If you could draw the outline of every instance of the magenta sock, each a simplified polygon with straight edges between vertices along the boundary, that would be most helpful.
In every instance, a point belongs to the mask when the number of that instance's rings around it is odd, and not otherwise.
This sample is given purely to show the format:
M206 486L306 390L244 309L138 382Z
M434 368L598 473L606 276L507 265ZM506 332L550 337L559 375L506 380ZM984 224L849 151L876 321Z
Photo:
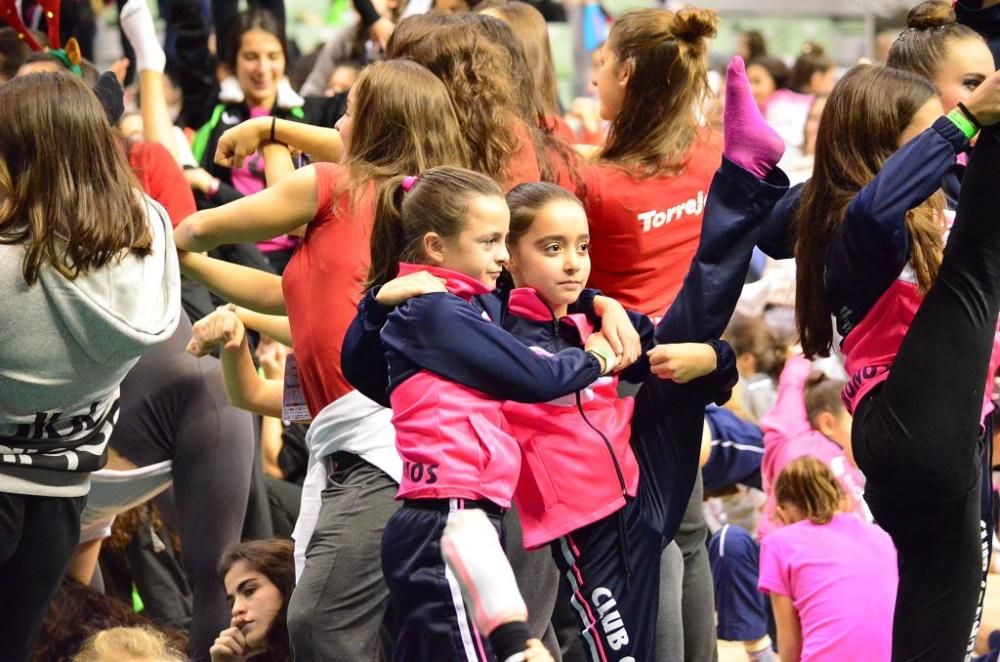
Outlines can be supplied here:
M727 72L724 120L724 154L732 162L762 179L773 169L783 155L785 148L783 141L764 119L753 97L742 58L735 55L730 62Z

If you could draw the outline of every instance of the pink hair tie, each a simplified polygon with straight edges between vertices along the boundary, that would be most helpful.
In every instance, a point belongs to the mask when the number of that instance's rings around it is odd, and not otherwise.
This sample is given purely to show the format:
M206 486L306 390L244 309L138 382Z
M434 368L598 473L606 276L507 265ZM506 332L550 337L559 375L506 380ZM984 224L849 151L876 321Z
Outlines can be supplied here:
M402 187L404 191L408 193L413 187L417 183L418 177L416 176L406 176L402 181Z

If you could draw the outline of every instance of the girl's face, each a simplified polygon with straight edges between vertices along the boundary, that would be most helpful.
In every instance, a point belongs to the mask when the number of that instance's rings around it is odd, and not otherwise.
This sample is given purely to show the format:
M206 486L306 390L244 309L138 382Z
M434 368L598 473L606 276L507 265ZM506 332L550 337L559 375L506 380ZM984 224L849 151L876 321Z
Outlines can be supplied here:
M352 119L353 108L356 102L356 88L352 88L348 94L346 111L335 124L335 128L339 131L343 145L341 160L345 161L350 158L351 150L351 140L353 132L353 117Z
M590 235L586 215L580 204L569 200L554 200L546 205L539 211L527 232L520 237L516 245L512 247L509 268L516 287L532 287L559 318L564 316L569 305L577 300L589 277L591 267L589 252Z
M776 90L776 83L767 69L759 64L752 64L747 69L747 75L755 101L760 108L763 108L769 98Z
M944 114L944 112L940 98L936 96L932 96L917 112L909 124L899 137L899 147L901 147L920 134L929 128L937 118Z
M828 70L821 72L816 72L812 75L810 83L810 93L817 95L830 95L836 84L836 66L831 66Z
M248 648L261 648L265 646L267 636L275 620L283 605L283 598L279 589L264 575L242 560L235 563L223 579L227 597L232 606L231 612L234 622L245 636Z
M459 272L478 280L491 289L496 286L496 282L509 258L506 242L510 220L509 211L504 198L497 196L475 196L469 202L467 219L464 227L457 237L444 239L435 233L428 233L424 238L425 253L432 264Z
M267 106L274 103L277 93L277 85L284 76L285 70L285 59L280 42L277 37L263 30L255 28L243 34L236 64L236 76L249 106Z
M622 107L625 95L625 91L629 76L629 67L621 64L611 48L605 43L601 48L597 71L593 84L596 88L600 105L600 115L603 120L611 121L618 115Z
M974 89L994 72L994 61L990 50L981 39L966 38L968 39L950 40L947 50L947 56L938 68L936 75L932 81L941 93L941 103L946 112L955 108L959 102L965 101Z

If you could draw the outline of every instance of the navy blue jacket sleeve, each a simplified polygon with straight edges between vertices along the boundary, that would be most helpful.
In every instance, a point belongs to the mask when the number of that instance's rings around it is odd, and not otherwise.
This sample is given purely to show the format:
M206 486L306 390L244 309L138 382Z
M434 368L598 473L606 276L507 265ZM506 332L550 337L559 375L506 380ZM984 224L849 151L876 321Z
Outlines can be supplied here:
M757 247L770 257L777 260L794 258L795 242L795 219L805 184L798 184L788 190L774 206L771 212L764 220L757 243Z
M941 187L944 179L954 166L956 157L968 146L968 141L959 129L947 118L941 117L928 129L905 145L888 159L881 170L869 184L863 188L848 205L842 235L849 251L866 252L873 258L879 257L871 251L877 246L884 260L888 256L900 270L909 258L909 242L906 224L906 212L922 203Z
M761 225L779 199L784 195L788 185L787 177L776 167L764 182L725 158L712 181L706 206L698 248L680 292L655 329L655 339L658 344L686 342L703 342L720 337L726 328L742 290L753 249L759 238Z
M544 402L583 389L601 375L599 359L579 349L568 349L551 356L538 355L498 325L482 317L473 306L451 294L433 293L412 299L391 313L382 333L382 341L389 352L397 352L419 367L499 399L523 402Z
M705 418L712 432L712 447L709 459L702 471L706 493L719 491L736 484L742 484L761 488L760 469L764 453L763 434L758 426L740 419L727 409L710 406L705 411Z
M345 377L351 385L368 398L386 407L390 406L387 391L389 380L385 350L380 337L381 330L391 309L381 305L375 298L377 291L368 291L359 303L358 312L348 329L342 349L341 368Z
M876 299L907 264L910 256L910 241L906 221L906 212L922 203L941 187L946 176L954 167L956 156L968 146L968 141L959 129L947 118L941 117L928 129L905 145L887 160L880 172L849 203L843 223L831 241L827 262L827 287L852 299L864 292L871 292ZM859 301L848 306L859 315L869 308L870 304Z

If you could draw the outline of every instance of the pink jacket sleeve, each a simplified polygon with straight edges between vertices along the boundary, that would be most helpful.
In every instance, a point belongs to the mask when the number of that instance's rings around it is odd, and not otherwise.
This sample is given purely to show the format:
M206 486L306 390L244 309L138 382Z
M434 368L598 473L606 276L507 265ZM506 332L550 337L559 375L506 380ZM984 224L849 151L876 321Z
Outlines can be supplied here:
M808 432L812 429L807 416L804 400L804 386L812 370L811 362L802 356L792 356L787 361L780 377L776 404L760 421L760 426L764 434L765 449L771 443L783 439L788 439Z

